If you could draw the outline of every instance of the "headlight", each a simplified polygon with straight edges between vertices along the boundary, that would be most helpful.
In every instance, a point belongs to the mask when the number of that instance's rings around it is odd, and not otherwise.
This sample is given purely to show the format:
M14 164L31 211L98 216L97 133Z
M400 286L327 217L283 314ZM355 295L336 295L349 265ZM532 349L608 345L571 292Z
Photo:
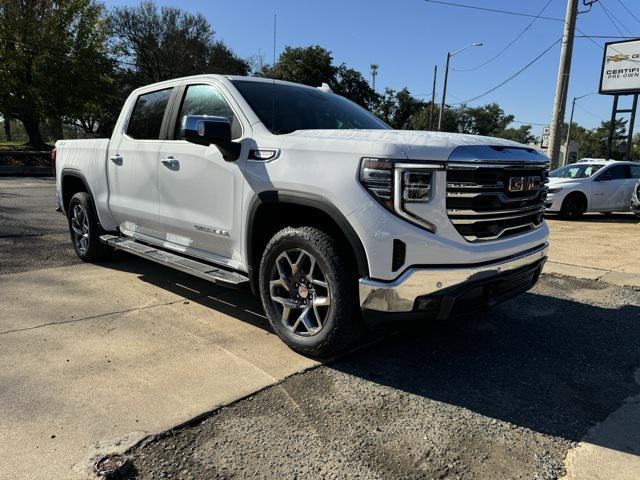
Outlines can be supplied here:
M409 204L423 204L428 202L433 198L435 171L442 166L435 164L412 163L387 159L363 158L361 162L359 180L366 190L384 207L388 210L431 232L435 232L435 226L426 219L419 217L404 208Z

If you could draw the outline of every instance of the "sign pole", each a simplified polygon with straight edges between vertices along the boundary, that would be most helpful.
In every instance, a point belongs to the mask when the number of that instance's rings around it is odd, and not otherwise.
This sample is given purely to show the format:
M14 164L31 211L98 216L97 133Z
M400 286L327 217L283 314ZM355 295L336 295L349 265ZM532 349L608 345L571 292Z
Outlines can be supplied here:
M619 95L615 94L614 99L610 123L608 140L607 143L607 155L606 159L609 160L611 159L613 141L615 130L616 117Z
M633 139L633 135L636 111L638 99L638 94L634 94L633 103L631 113L628 129L628 137L626 146L625 159L627 161L629 161L631 156L631 150Z

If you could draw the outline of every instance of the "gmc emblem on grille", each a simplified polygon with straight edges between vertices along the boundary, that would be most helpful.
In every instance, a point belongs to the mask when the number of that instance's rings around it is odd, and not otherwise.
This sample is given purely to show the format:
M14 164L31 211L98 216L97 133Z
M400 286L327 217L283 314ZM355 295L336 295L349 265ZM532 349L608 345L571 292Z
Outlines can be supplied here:
M540 177L534 176L528 176L524 177L509 177L509 183L508 188L509 192L521 192L533 190L540 184Z

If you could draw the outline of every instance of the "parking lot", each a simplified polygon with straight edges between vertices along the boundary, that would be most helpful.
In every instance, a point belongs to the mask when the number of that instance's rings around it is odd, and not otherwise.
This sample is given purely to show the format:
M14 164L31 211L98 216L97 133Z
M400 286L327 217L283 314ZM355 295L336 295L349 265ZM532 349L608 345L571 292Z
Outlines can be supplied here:
M54 211L54 185L50 179L0 179L0 364L0 478L69 479L90 477L94 462L106 453L127 452L132 477L139 478L373 478L636 478L640 467L640 280L639 220L631 215L588 215L584 220L567 222L551 218L551 257L540 283L530 292L505 303L489 313L446 324L414 323L389 331L371 333L365 346L323 365L289 351L269 329L257 301L247 293L229 291L120 253L101 266L79 262L69 244L64 217Z

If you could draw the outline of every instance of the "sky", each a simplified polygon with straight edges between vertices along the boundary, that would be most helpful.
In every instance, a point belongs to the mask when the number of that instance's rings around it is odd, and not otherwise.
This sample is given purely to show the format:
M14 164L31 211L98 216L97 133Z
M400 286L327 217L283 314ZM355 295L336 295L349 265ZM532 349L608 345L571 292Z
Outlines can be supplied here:
M534 19L433 3L425 0L240 0L155 0L160 5L171 5L202 14L210 21L218 40L223 41L243 58L263 55L265 63L272 62L274 13L277 19L276 55L286 46L319 45L331 51L336 64L344 63L370 77L370 64L379 64L376 89L380 92L389 87L397 90L406 87L415 95L431 98L434 66L438 66L437 102L441 96L444 65L447 53L474 42L482 42L483 46L469 48L452 58L448 84L447 105L473 98L498 85L530 62L562 36L563 21L537 19L512 46L494 60L472 71L460 71L480 65L493 57L526 28ZM496 102L519 122L534 124L533 131L537 136L550 121L560 54L560 42L517 77L495 91L468 104L473 106ZM577 26L582 33L592 36L640 36L640 0L601 0L590 11L579 15ZM604 44L605 38L575 38L566 116L568 122L572 97L597 92ZM564 19L567 1L561 0L447 0L451 2L536 15L546 6L542 16ZM578 100L574 121L591 129L610 117L613 97L596 94ZM107 6L137 5L137 0L107 0ZM631 98L622 97L621 106Z

